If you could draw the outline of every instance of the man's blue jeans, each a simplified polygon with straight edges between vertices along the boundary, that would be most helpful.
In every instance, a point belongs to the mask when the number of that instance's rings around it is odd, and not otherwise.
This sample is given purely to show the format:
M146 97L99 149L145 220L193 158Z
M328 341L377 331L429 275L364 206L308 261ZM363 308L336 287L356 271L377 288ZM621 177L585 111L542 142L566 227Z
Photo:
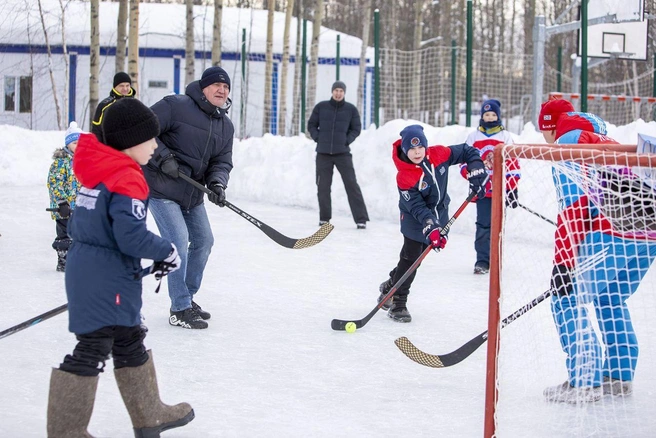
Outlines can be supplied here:
M176 312L190 308L194 294L198 291L201 285L204 270L212 248L214 240L204 204L199 205L189 210L184 210L180 205L173 201L165 199L150 198L149 206L162 237L169 240L175 244L181 258L181 267L167 276L169 293L171 301L171 310Z

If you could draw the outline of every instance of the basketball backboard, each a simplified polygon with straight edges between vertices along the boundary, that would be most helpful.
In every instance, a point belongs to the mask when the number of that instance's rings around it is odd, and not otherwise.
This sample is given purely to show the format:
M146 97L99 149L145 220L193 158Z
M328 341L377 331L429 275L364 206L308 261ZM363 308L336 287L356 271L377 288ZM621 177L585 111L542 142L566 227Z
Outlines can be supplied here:
M615 22L588 26L588 57L625 59L647 61L647 53L648 20L644 20L644 0L588 0L588 20L615 14ZM578 55L581 56L581 36L579 30L578 49Z

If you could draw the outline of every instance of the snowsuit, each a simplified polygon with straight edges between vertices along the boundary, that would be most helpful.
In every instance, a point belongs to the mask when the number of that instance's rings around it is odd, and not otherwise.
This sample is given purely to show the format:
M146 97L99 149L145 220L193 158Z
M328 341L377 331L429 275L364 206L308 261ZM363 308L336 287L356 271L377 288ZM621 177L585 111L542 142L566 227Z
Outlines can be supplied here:
M475 243L476 257L476 264L489 268L490 256L490 236L491 216L492 176L494 168L493 157L494 147L499 144L513 144L512 135L501 126L488 129L480 127L468 136L466 143L478 150L485 165L489 178L486 189L486 195L484 199L475 199L477 210ZM505 190L516 194L518 182L521 176L519 161L515 159L506 160ZM461 174L466 180L467 176L467 165L461 165Z
M656 232L619 231L608 218L603 215L596 200L574 182L573 175L589 172L595 178L599 178L599 171L571 162L566 162L563 167L553 167L553 178L561 208L557 223L552 289L556 292L552 298L551 307L563 351L567 354L566 363L570 386L600 386L604 377L628 381L633 380L639 349L626 300L635 292L656 256ZM556 124L556 144L576 144L617 143L606 135L606 125L600 118L588 113L569 112L561 115ZM602 356L602 347L593 329L584 304L593 301L605 351ZM580 266L580 272L573 272Z
M50 167L48 175L47 185L49 192L50 204L50 208L58 208L60 203L67 202L72 212L75 208L76 199L80 186L72 168L73 158L73 154L67 146L56 150L53 155L53 162ZM56 237L52 244L52 246L64 260L71 243L71 240L68 234L68 226L69 218L64 218L57 212L51 212L51 218L56 221Z

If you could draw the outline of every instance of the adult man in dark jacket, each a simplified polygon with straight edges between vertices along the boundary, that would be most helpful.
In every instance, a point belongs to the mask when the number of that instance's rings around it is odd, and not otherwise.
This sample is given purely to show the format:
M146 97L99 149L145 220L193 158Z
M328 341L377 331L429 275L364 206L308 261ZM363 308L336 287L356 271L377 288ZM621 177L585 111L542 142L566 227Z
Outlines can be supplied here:
M126 72L117 72L113 79L113 87L108 97L101 101L96 108L91 126L91 132L97 137L99 141L104 142L102 135L102 130L101 126L104 113L108 107L119 99L126 97L135 97L135 91L131 86L131 78Z
M346 85L340 81L336 81L332 87L332 99L325 101L319 102L314 108L308 122L308 130L313 140L317 142L316 173L316 181L318 188L318 197L320 213L320 226L329 221L332 215L331 204L331 189L333 174L333 168L337 167L343 181L352 215L358 229L365 229L369 218L361 190L357 182L349 145L357 138L361 131L361 122L357 108L344 100Z
M226 113L232 103L228 97L230 90L230 78L223 68L216 66L205 70L200 80L192 82L187 86L185 95L173 95L165 97L151 107L158 117L161 131L157 139L158 148L144 170L151 192L150 207L162 237L173 242L179 250L182 268L167 279L171 303L169 324L189 329L203 329L208 327L207 321L211 315L200 307L193 299L201 285L203 274L214 240L203 201L203 193L178 176L180 172L207 186L213 193L207 199L220 206L224 206L225 192L232 167L232 154L234 127Z

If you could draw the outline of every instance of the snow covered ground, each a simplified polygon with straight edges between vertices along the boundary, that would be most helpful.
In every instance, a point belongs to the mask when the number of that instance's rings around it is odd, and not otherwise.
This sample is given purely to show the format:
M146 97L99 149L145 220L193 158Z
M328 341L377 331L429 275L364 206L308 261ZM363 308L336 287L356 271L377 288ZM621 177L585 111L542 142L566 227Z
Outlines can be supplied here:
M453 350L487 328L488 276L472 276L473 258L474 207L469 208L455 224L445 251L429 255L420 269L409 300L413 323L395 324L381 310L364 328L353 334L330 330L331 319L363 318L375 305L379 286L396 262L402 241L397 222L397 194L390 155L391 145L407 122L399 120L364 132L353 145L356 172L372 219L365 231L357 230L349 213L343 186L337 176L333 182L334 230L319 246L291 251L275 244L251 224L227 209L207 207L216 240L197 301L212 314L209 330L187 331L167 325L169 303L165 282L159 295L153 277L144 280L144 313L149 330L146 345L153 350L163 401L171 403L186 401L193 405L197 418L187 426L164 433L166 437L243 437L414 436L477 437L483 434L486 346L458 365L439 370L422 367L408 360L393 344L395 337L406 336L429 353L445 353ZM0 331L66 302L63 274L55 272L56 256L50 245L54 237L54 223L44 209L49 205L45 180L52 150L63 143L63 132L33 132L0 125L0 293L4 309ZM649 437L656 428L656 330L652 329L655 290L641 289L631 301L643 354L637 373L635 394L627 400L599 408L547 405L542 401L541 389L565 380L564 360L547 305L542 305L505 330L510 334L538 326L537 349L518 352L517 379L526 382L503 409L522 414L523 420L498 428L502 437L624 436ZM305 237L316 231L318 222L313 143L303 137L286 138L266 136L235 142L235 167L227 193L232 203L288 236ZM0 437L45 437L45 420L50 372L76 344L64 313L0 341ZM98 437L133 437L130 421L115 384L110 360L101 378L89 432ZM656 136L656 123L637 122L625 127L611 127L610 135L625 143L636 143L638 132ZM426 128L429 143L448 144L463 142L470 129L462 127ZM466 184L453 168L450 185L452 213L466 196ZM549 246L528 237L526 242L512 242L542 259L551 257ZM548 271L525 286L534 297L548 286ZM539 210L541 194L523 190L520 182L520 200ZM511 218L541 227L546 225L521 209L510 211ZM530 125L515 140L530 143L543 142ZM527 364L543 361L549 371L533 370Z

